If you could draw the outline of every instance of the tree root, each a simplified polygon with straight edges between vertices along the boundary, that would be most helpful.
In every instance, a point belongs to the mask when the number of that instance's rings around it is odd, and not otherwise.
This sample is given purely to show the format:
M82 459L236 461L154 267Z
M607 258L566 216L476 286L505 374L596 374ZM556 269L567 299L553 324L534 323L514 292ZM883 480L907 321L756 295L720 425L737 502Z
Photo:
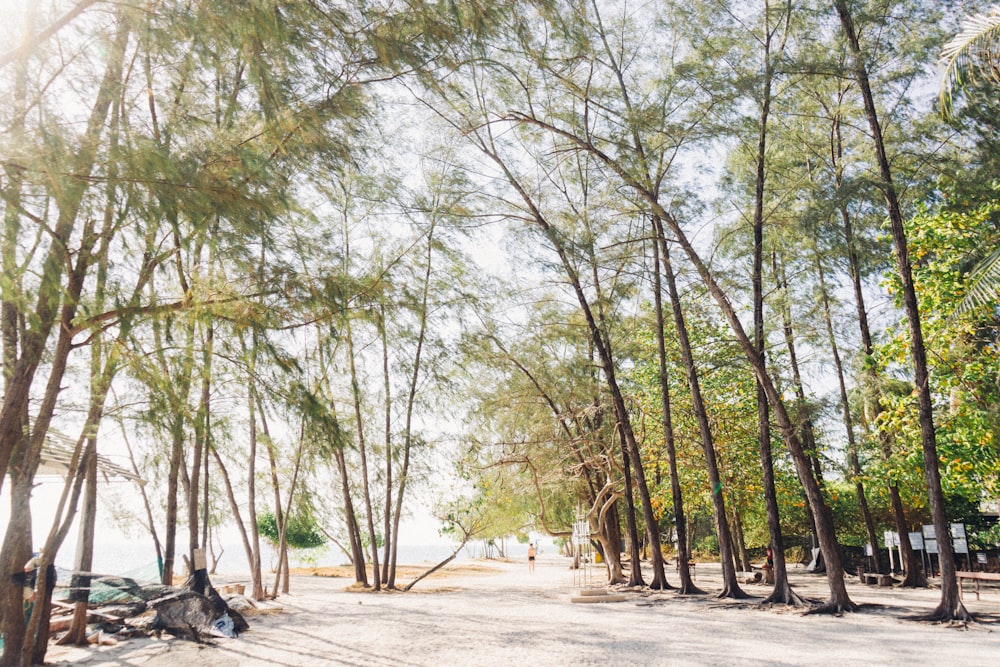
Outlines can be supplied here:
M659 580L655 579L650 583L649 588L656 590L675 590L675 587L669 584L665 579Z
M841 615L845 613L853 613L859 611L860 607L848 599L847 601L837 601L832 599L819 606L806 611L804 615L817 615L821 614L828 615Z
M782 605L792 607L805 607L812 608L819 605L818 601L802 596L795 592L788 584L781 587L775 587L771 594L760 603L761 606L769 605L771 606Z
M940 604L931 612L927 614L918 615L903 617L907 620L924 622L955 624L964 627L970 622L974 621L975 617L966 609L961 601L957 601L957 604L953 607L944 602Z
M718 599L733 599L742 600L751 599L754 597L744 591L737 585L728 585L715 597Z
M682 585L678 590L678 595L705 595L708 593L700 589L692 583L686 587Z

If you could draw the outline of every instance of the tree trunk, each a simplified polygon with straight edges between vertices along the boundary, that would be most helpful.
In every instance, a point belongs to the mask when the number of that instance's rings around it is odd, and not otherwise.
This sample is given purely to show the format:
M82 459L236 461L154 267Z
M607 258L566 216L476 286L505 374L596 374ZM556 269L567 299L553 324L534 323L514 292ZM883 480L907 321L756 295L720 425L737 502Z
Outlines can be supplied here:
M885 198L889 214L899 279L909 326L911 354L914 370L925 477L930 507L936 534L942 537L938 543L941 574L941 600L938 607L927 617L931 620L946 621L958 620L967 621L971 618L960 599L960 592L940 476L928 369L917 297L912 277L911 265L901 210L894 185L867 71L860 45L846 0L834 0L852 56L855 76L860 88L879 167L881 182L879 186Z
M869 506L861 477L862 473L851 413L844 371L834 330L828 292L821 258L814 245L814 260L816 264L819 281L821 302L840 392L840 397L848 444L847 455L850 473L854 478L856 492L869 543L871 545L875 572L884 573L874 522Z
M699 594L704 593L694 585L689 569L690 555L687 545L686 532L687 534L682 492L676 460L676 448L671 411L668 376L667 375L660 261L661 252L666 255L667 249L661 222L652 215L653 230L655 238L653 245L654 304L656 313L658 354L664 435L664 442L667 452L675 527L678 547L677 560L681 594ZM669 260L664 260L663 267L669 269ZM672 300L676 288L669 293Z
M700 391L700 383L691 347L675 277L668 250L664 245L662 260L674 319L675 331L685 369L687 381L697 422L710 484L723 573L723 588L719 595L720 598L733 598L742 599L748 597L739 586L734 565L732 545L721 482L713 439L709 423L707 410Z
M270 435L269 427L261 397L256 395L261 422L261 428L264 434L264 439L267 449L270 475L271 479L276 527L279 535L284 534L286 517L283 509L277 465L277 454L275 445ZM281 545L279 540L277 556L278 560L276 568L278 574L276 578L274 587L270 597L277 597L279 591L280 577L283 568ZM265 596L267 596L266 587L265 588Z
M856 247L850 214L845 205L840 205L840 211L847 254L849 274L852 283L862 344L865 355L865 366L868 379L868 390L874 414L868 423L874 423L882 410L878 371L874 362L874 347L869 325L863 292L860 263ZM887 483L894 524L899 538L899 547L905 575L900 585L904 587L926 587L927 583L920 560L912 546L908 533L909 527L906 521L901 497L896 482L890 478ZM889 463L892 454L889 435L875 428L880 451L884 462ZM835 146L834 155L838 157L843 153L839 118L834 127ZM842 167L837 165L837 183L839 188L842 183Z
M367 455L361 407L361 392L357 377L352 330L349 311L345 317L345 326L354 411L358 448L361 462L362 484L362 490L365 506L372 561L374 590L381 591L381 574L379 566L378 541L374 526L374 518L372 498L368 472Z
M640 548L633 494L633 486L631 478L631 471L630 460L626 446L622 438L621 449L625 489L624 494L627 510L626 517L629 541L630 571L628 585L634 587L641 587L645 585L641 570Z
M738 558L737 564L741 571L748 572L752 572L752 563L747 550L743 528L743 524L740 512L738 508L733 508L733 521L732 532L734 536L737 548L736 551Z
M403 461L398 480L392 529L392 547L390 557L389 577L386 581L386 588L395 588L395 577L397 558L399 526L403 509L403 501L408 479L411 451L413 441L412 420L416 397L424 342L426 334L433 254L435 225L432 221L427 238L426 266L423 280L419 318L419 328L412 372L408 390L403 441Z
M256 411L256 358L257 352L256 337L254 336L250 353L247 402L249 427L248 483L248 512L249 528L251 532L251 549L249 565L251 572L251 594L254 600L263 600L265 596L262 567L261 550L256 504L256 465L258 442L258 435Z
M616 500L611 502L605 517L601 522L601 530L594 534L595 538L602 544L603 554L608 573L609 584L626 583L621 563L622 539L620 527L620 519Z
M382 365L384 404L384 421L383 432L385 455L385 498L383 524L384 540L382 581L388 585L390 568L389 563L389 556L392 550L393 537L391 530L393 475L393 458L391 431L392 418L391 407L391 391L385 307L383 303L379 306L379 332L382 349Z
M31 483L21 480L12 483L10 517L3 544L2 552L4 556L4 572L14 574L22 572L24 566L32 556L32 546L30 542L31 527L30 494ZM10 577L6 576L0 586L3 623L4 650L0 663L1 667L15 667L21 664L21 652L26 634L24 588L21 584L10 581Z
M341 492L344 505L345 527L348 533L355 573L356 582L367 587L369 583L367 577L366 559L355 512L354 504L349 482L349 474L344 453L342 447L335 447L334 456L341 482Z
M0 490L9 472L11 479L11 515L0 556L0 572L19 574L31 551L30 495L42 448L55 408L72 345L72 324L96 238L93 219L88 219L81 229L77 229L77 221L109 110L120 84L123 58L129 35L129 29L121 22L114 35L102 81L71 167L71 173L79 175L60 189L56 198L57 220L50 230L51 242L41 266L35 310L31 313L31 327L17 337L21 344L20 354L11 355L11 350L5 348L5 361L12 356L14 365L5 369L5 384L0 418ZM0 582L1 631L6 639L0 665L17 665L26 657L29 661L33 654L33 642L25 643L25 628L22 605L22 587L9 581ZM41 403L35 408L34 423L29 422L29 408L36 372L43 359L50 368ZM53 349L46 350L57 317L60 321L58 340ZM74 232L81 233L81 244L74 253L69 243ZM5 330L4 346L14 342ZM5 235L12 231L5 221ZM22 656L22 648L27 648L27 656Z
M85 463L86 470L85 495L80 519L79 534L74 569L70 584L70 601L74 606L71 624L65 635L60 639L59 644L87 645L87 618L95 533L97 494L97 456L95 447L92 455L88 457Z

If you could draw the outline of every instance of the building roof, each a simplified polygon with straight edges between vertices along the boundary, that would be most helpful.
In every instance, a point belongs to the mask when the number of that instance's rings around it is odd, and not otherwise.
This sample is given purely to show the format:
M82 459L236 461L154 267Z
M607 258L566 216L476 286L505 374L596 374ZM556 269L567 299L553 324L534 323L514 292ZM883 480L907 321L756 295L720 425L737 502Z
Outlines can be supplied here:
M55 475L64 477L70 473L70 467L77 442L65 435L51 429L46 435L41 454L41 460L36 475ZM115 463L106 457L98 454L97 461L98 472L103 475L106 481L116 478L145 484L145 480L134 472Z

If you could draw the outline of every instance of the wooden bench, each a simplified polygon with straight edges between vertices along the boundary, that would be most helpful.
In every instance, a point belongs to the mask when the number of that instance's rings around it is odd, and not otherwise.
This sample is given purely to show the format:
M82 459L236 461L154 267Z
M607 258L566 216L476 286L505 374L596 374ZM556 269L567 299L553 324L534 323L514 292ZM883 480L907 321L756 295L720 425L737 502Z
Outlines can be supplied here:
M960 590L960 599L963 599L963 579L971 579L975 581L975 587L976 599L980 601L980 586L979 582L983 580L1000 581L1000 573L986 572L980 572L956 571Z

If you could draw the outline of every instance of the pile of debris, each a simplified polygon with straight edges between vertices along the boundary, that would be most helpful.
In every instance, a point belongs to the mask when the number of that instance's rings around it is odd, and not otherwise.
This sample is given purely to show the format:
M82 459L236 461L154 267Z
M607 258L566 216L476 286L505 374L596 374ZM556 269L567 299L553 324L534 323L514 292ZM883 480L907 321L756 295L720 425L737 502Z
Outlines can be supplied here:
M142 584L128 577L103 576L94 578L90 583L88 614L88 624L95 624L96 634L103 643L111 643L115 640L139 636L159 636L165 631L174 636L201 642L217 637L234 637L250 628L243 614L253 612L257 603L232 590L236 587L223 587L224 596L209 584L205 596L187 588L152 584ZM73 605L54 599L50 630L54 634L68 629L71 621Z

